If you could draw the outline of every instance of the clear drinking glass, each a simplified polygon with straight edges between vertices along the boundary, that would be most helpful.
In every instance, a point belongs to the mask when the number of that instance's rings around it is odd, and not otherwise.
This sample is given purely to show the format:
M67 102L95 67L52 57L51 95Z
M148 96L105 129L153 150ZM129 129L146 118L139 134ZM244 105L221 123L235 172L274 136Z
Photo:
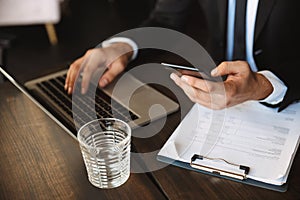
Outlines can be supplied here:
M130 175L130 151L131 133L131 129L128 124L118 119L112 118L103 118L89 122L80 128L77 136L87 171L89 181L95 186L101 188L114 188L119 186L126 182Z

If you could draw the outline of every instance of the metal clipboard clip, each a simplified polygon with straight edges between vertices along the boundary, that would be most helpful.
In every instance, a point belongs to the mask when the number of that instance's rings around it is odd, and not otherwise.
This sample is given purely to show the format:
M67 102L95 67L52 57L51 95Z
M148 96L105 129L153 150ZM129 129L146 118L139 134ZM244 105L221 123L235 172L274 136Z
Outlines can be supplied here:
M194 154L191 159L190 166L193 168L199 169L208 172L219 175L237 179L242 180L246 179L248 174L250 170L250 167L242 165L235 164L227 161L221 158L211 158L203 156L196 154ZM225 169L220 168L215 166L211 167L213 166L204 165L211 161L218 162L223 164L228 165L228 167L224 167ZM205 164L201 164L200 165L201 161L206 163Z

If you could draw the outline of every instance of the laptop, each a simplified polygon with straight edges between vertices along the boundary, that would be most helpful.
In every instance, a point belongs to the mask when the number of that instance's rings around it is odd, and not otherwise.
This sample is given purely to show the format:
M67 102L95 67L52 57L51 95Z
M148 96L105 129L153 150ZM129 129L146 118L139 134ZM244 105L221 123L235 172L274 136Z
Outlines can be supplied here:
M152 121L165 117L179 109L179 104L147 84L144 83L130 73L126 73L105 88L101 88L91 83L87 94L83 95L80 92L80 87L76 86L72 95L68 95L64 88L67 71L67 69L46 75L26 82L22 85L0 67L0 72L35 103L47 114L73 137L77 138L77 131L81 126L90 121L99 118L109 118L114 117L122 120L128 123L133 129L151 122ZM80 84L80 77L77 83Z

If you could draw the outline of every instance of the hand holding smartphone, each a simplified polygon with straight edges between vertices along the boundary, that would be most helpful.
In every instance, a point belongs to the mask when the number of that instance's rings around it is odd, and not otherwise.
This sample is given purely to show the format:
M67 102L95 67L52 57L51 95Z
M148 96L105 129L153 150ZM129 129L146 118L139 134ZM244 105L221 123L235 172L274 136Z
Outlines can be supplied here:
M211 81L218 81L222 80L222 81L226 80L226 77L228 76L222 76L221 79L217 77L213 77L209 75L204 73L205 72L200 72L199 69L188 66L179 65L167 63L161 63L161 65L168 67L170 67L174 69L179 72L178 76L187 75L192 76L203 79Z

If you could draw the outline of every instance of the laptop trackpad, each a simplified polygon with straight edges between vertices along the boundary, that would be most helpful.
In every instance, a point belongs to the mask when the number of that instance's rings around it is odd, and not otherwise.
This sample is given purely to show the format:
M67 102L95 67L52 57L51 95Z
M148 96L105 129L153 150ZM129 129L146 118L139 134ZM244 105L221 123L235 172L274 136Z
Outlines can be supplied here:
M112 95L119 103L126 107L129 107L133 112L142 117L149 117L149 111L153 106L157 108L159 107L163 107L163 109L156 109L151 112L152 118L155 118L170 113L170 111L178 108L178 104L153 88L143 83L130 74L126 73L112 84L105 88L105 92Z

